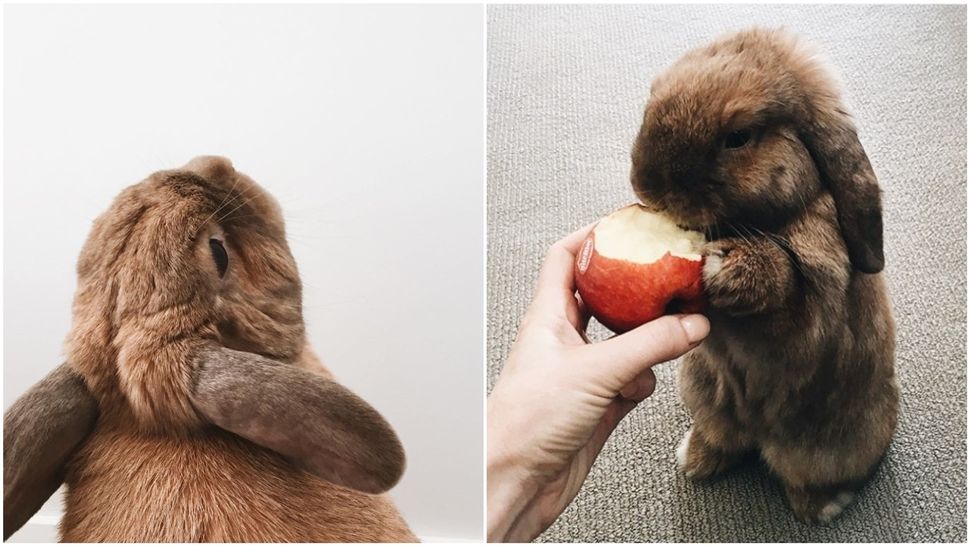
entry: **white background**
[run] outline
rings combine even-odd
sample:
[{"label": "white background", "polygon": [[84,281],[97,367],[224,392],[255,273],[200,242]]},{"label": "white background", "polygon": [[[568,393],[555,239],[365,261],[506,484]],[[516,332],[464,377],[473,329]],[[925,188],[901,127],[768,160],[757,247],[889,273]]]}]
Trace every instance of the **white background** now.
[{"label": "white background", "polygon": [[[480,539],[482,518],[483,114],[483,9],[475,6],[6,6],[4,30],[4,244],[4,407],[61,361],[75,283],[74,264],[91,222],[121,189],[156,170],[180,166],[198,154],[223,154],[278,198],[286,214],[291,245],[305,284],[305,316],[311,341],[339,379],[377,407],[400,433],[409,457],[407,473],[392,495],[417,534],[426,539]],[[45,506],[47,520],[56,520],[59,501]]]}]

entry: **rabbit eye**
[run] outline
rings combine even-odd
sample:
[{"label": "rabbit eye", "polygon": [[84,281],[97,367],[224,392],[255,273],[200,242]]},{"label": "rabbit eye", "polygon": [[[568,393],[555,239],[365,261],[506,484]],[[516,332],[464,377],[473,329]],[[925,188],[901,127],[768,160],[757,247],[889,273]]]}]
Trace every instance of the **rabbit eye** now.
[{"label": "rabbit eye", "polygon": [[226,250],[221,241],[217,239],[210,239],[209,244],[213,259],[218,271],[220,278],[225,276],[229,263],[229,258]]},{"label": "rabbit eye", "polygon": [[751,137],[751,131],[746,129],[740,130],[729,133],[725,138],[724,143],[724,147],[727,149],[733,149],[740,148],[747,144]]}]

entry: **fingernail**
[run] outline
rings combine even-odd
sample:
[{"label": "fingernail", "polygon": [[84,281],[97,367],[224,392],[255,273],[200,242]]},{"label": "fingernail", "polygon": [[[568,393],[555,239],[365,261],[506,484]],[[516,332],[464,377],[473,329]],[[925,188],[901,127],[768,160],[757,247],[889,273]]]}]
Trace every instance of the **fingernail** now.
[{"label": "fingernail", "polygon": [[698,343],[708,336],[710,329],[710,324],[706,316],[695,314],[680,318],[680,322],[686,333],[688,340],[692,345]]}]

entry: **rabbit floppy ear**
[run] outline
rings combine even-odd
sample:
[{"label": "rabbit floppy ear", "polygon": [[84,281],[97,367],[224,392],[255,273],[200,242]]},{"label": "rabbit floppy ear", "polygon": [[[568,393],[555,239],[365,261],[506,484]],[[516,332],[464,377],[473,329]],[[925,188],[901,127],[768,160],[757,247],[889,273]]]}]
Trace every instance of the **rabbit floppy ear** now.
[{"label": "rabbit floppy ear", "polygon": [[98,404],[85,385],[83,379],[66,364],[62,364],[24,394],[4,414],[3,462],[4,466],[4,540],[19,529],[46,501],[63,482],[65,464],[94,427],[98,414]]},{"label": "rabbit floppy ear", "polygon": [[333,483],[368,493],[381,493],[391,488],[400,478],[404,469],[404,453],[401,443],[389,425],[374,408],[334,381],[299,368],[249,353],[217,347],[203,349],[197,361],[191,398],[194,407],[215,425],[283,455],[314,474]]},{"label": "rabbit floppy ear", "polygon": [[756,30],[749,34],[753,42],[764,41],[762,45],[749,49],[758,66],[775,67],[780,63],[779,73],[770,78],[772,104],[785,107],[799,126],[799,136],[813,158],[819,174],[835,201],[838,220],[850,261],[856,269],[865,273],[877,273],[884,268],[882,211],[880,190],[876,178],[853,123],[841,102],[838,80],[811,45],[785,30]]},{"label": "rabbit floppy ear", "polygon": [[817,110],[803,137],[820,173],[835,201],[839,224],[847,247],[850,260],[855,268],[865,273],[877,273],[884,268],[882,209],[880,191],[875,175],[849,115],[837,106]]},{"label": "rabbit floppy ear", "polygon": [[236,172],[230,160],[227,158],[219,156],[198,156],[182,167],[182,169],[192,172],[200,176],[209,181],[216,182],[222,181],[230,177],[235,176]]}]

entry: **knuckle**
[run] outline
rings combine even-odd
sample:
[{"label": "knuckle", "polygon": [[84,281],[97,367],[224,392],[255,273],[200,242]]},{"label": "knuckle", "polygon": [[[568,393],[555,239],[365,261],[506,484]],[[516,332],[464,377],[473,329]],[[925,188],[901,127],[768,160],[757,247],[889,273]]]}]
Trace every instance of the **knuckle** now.
[{"label": "knuckle", "polygon": [[666,327],[665,337],[669,346],[672,351],[679,350],[690,345],[687,334],[679,319],[676,317],[671,316],[666,322]]},{"label": "knuckle", "polygon": [[546,254],[546,258],[557,255],[563,252],[567,251],[565,240],[558,240],[548,247]]}]

